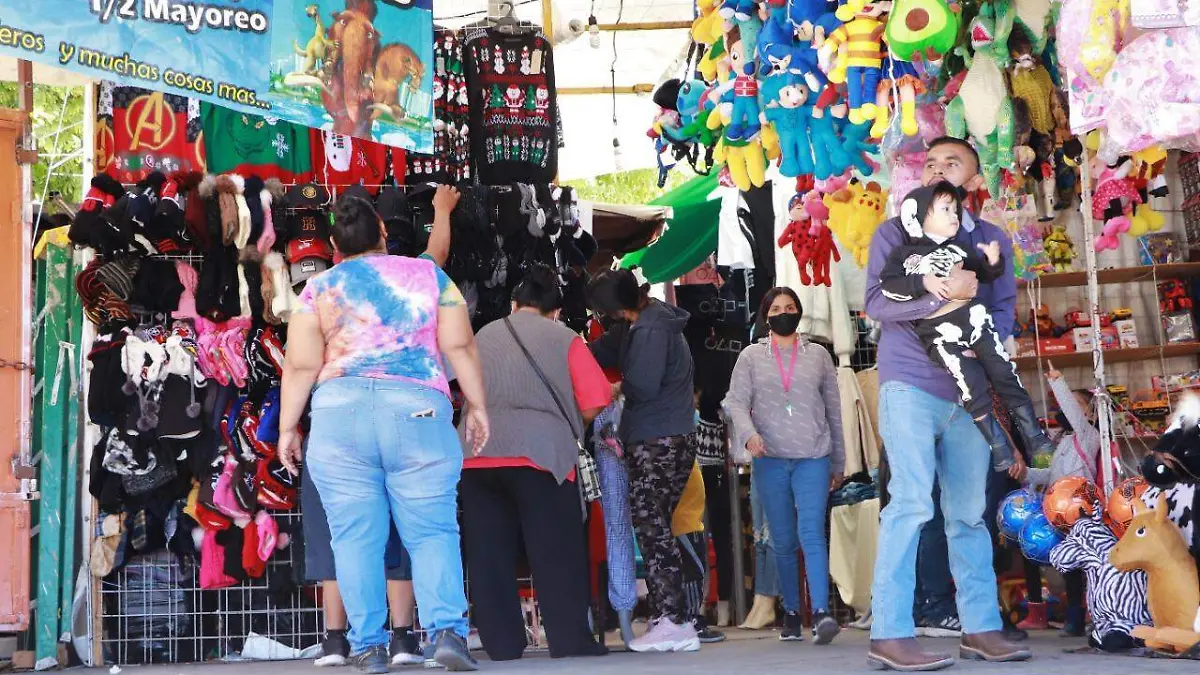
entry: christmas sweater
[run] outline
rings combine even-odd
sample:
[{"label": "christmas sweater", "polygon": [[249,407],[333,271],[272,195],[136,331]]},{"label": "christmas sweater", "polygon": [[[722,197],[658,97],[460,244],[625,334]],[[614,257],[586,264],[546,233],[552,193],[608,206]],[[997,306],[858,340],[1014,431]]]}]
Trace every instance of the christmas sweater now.
[{"label": "christmas sweater", "polygon": [[101,84],[98,102],[95,140],[97,172],[107,173],[122,183],[135,184],[157,170],[168,174],[179,171],[206,171],[200,100],[105,82]]},{"label": "christmas sweater", "polygon": [[470,106],[470,137],[476,177],[484,184],[492,185],[513,183],[544,184],[553,181],[557,173],[558,127],[552,48],[545,36],[536,32],[508,35],[492,30],[476,30],[469,35],[464,53],[464,61]]},{"label": "christmas sweater", "polygon": [[202,101],[201,108],[203,123],[205,153],[208,159],[208,171],[213,174],[236,173],[243,175],[256,175],[265,179],[275,177],[286,183],[307,181],[311,178],[312,167],[308,128],[272,117],[264,117],[232,110]]}]

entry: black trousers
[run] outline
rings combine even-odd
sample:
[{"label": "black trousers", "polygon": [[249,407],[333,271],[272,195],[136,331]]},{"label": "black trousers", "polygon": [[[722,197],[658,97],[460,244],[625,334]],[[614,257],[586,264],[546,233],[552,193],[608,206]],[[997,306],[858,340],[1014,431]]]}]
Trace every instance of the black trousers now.
[{"label": "black trousers", "polygon": [[[1016,364],[1009,358],[986,307],[980,303],[971,303],[945,315],[916,322],[915,329],[931,359],[945,368],[953,377],[959,389],[960,398],[964,407],[976,420],[992,412],[992,399],[988,391],[989,383],[1009,411],[1032,403],[1017,374]],[[973,350],[977,358],[964,357],[963,352]]]},{"label": "black trousers", "polygon": [[729,479],[726,467],[718,465],[702,466],[701,470],[705,485],[707,524],[716,554],[716,570],[719,601],[731,601],[733,584],[733,549],[731,513],[729,494]]},{"label": "black trousers", "polygon": [[[1085,590],[1085,577],[1082,569],[1078,569],[1062,574],[1065,584],[1067,608],[1082,608],[1084,604]],[[1044,602],[1042,591],[1042,568],[1038,563],[1025,559],[1024,566],[1028,596],[1030,601],[1037,603]]]},{"label": "black trousers", "polygon": [[589,596],[585,534],[578,486],[569,480],[560,485],[550,473],[531,468],[464,469],[460,486],[463,515],[463,531],[473,623],[478,629],[484,649],[492,661],[519,659],[528,643],[518,592],[518,558],[522,545],[530,565],[552,657],[573,656],[595,644],[588,625]]}]

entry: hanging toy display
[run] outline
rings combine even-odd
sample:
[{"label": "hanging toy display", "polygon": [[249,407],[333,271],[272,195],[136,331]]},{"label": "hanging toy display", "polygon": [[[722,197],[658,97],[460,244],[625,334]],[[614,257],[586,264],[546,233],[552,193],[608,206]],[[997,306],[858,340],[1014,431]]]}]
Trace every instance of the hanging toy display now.
[{"label": "hanging toy display", "polygon": [[1096,251],[1115,250],[1120,246],[1119,235],[1129,232],[1131,228],[1130,218],[1134,209],[1142,200],[1130,175],[1132,168],[1132,160],[1125,158],[1116,166],[1104,166],[1097,157],[1093,167],[1095,189],[1093,194],[1092,217],[1103,222],[1102,233],[1095,238]]},{"label": "hanging toy display", "polygon": [[1044,251],[1049,262],[1053,267],[1053,272],[1067,272],[1074,271],[1073,262],[1077,256],[1073,243],[1066,231],[1065,225],[1053,225],[1043,240]]},{"label": "hanging toy display", "polygon": [[910,62],[926,59],[937,60],[953,49],[960,30],[960,9],[957,3],[949,5],[941,0],[897,0],[894,4],[886,25],[885,35],[889,49],[900,59]]},{"label": "hanging toy display", "polygon": [[1005,82],[1004,69],[1009,60],[1008,39],[1013,27],[1015,14],[1010,0],[997,0],[983,5],[968,27],[969,44],[955,48],[968,68],[947,85],[945,95],[950,98],[946,112],[946,128],[949,135],[959,138],[972,138],[979,156],[986,187],[994,198],[999,196],[1003,172],[1013,166],[1013,107]]},{"label": "hanging toy display", "polygon": [[[778,245],[781,249],[790,245],[798,266],[802,284],[806,286],[824,285],[828,287],[832,285],[830,274],[830,259],[840,262],[841,258],[833,239],[832,233],[825,223],[814,216],[809,207],[810,195],[820,195],[815,189],[803,195],[797,194],[789,201],[789,213],[790,221],[778,241]],[[819,204],[819,196],[815,198]]]},{"label": "hanging toy display", "polygon": [[[841,45],[847,46],[846,95],[849,108],[848,121],[855,126],[874,119],[876,112],[876,92],[882,77],[883,56],[886,52],[883,43],[884,24],[881,19],[890,6],[889,2],[864,3],[852,1],[838,10],[858,7],[852,18],[828,36],[819,51],[820,63],[828,68]],[[838,18],[844,20],[843,15],[839,14]]]},{"label": "hanging toy display", "polygon": [[869,244],[876,229],[884,221],[887,192],[874,182],[865,185],[859,181],[855,180],[845,187],[825,196],[823,201],[829,212],[829,225],[833,230],[842,246],[848,249],[857,264],[861,267],[866,267]]}]

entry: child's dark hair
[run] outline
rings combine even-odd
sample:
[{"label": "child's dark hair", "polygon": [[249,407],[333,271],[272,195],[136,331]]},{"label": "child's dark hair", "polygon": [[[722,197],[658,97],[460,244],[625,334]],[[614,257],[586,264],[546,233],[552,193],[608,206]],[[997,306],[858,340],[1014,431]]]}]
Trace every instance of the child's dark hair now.
[{"label": "child's dark hair", "polygon": [[947,181],[942,180],[932,186],[933,190],[929,203],[927,212],[921,215],[923,223],[938,201],[944,198],[950,199],[955,206],[958,215],[961,221],[963,208],[961,196],[957,188]]}]

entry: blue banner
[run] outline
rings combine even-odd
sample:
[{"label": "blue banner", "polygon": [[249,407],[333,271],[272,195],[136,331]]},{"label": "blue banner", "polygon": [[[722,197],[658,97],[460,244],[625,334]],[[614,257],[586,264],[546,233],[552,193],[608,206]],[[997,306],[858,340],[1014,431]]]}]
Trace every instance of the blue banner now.
[{"label": "blue banner", "polygon": [[306,125],[425,153],[433,151],[433,25],[431,0],[275,0],[274,26],[271,45],[269,100],[274,115]]},{"label": "blue banner", "polygon": [[268,65],[264,57],[270,51],[274,0],[207,0],[200,2],[176,0],[0,0],[0,54],[51,65],[103,80],[202,99],[235,109],[262,114],[272,114],[264,98],[268,82]]}]

